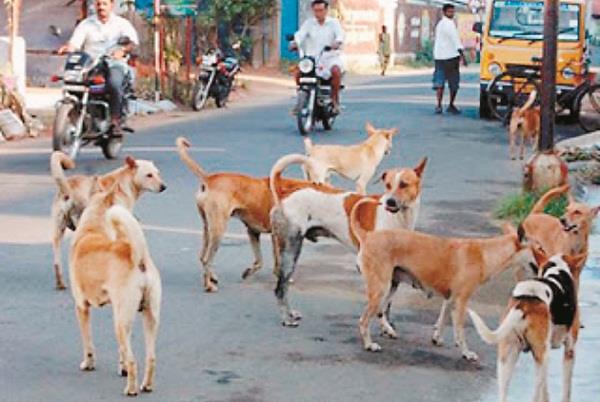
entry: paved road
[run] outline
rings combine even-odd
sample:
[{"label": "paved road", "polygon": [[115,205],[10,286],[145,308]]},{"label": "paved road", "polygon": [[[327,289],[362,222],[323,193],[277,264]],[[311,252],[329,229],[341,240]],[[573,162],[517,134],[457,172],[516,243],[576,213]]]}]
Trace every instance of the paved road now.
[{"label": "paved road", "polygon": [[[200,223],[192,198],[197,186],[196,178],[182,166],[172,146],[176,135],[185,134],[194,144],[193,156],[209,171],[226,170],[266,176],[273,162],[284,153],[302,151],[302,142],[287,111],[292,102],[290,90],[272,89],[267,97],[246,99],[225,110],[209,110],[194,116],[185,114],[140,122],[138,133],[127,140],[127,151],[139,158],[154,159],[170,188],[161,195],[145,195],[136,208],[136,214],[146,226],[146,234],[154,260],[161,270],[164,292],[161,326],[159,334],[157,388],[154,394],[140,396],[145,401],[390,401],[458,401],[495,400],[495,351],[478,340],[471,326],[467,330],[469,341],[481,357],[480,363],[465,363],[455,347],[436,348],[430,344],[430,332],[441,300],[428,300],[411,290],[400,291],[394,315],[401,339],[381,341],[385,352],[373,355],[361,350],[356,323],[364,303],[361,280],[353,266],[354,256],[335,243],[325,242],[305,247],[291,295],[305,317],[298,329],[283,329],[279,324],[269,257],[264,270],[244,283],[239,277],[250,262],[251,254],[241,225],[233,221],[215,262],[222,283],[219,294],[209,295],[202,293],[197,259]],[[0,401],[117,401],[125,382],[116,375],[116,349],[110,309],[93,311],[93,329],[98,357],[95,373],[79,372],[80,348],[79,335],[69,292],[57,293],[53,288],[48,212],[54,188],[48,177],[48,140],[5,145],[0,148],[0,258],[3,285],[0,289]],[[315,134],[315,142],[353,143],[363,139],[362,126],[367,119],[376,124],[401,128],[391,155],[383,162],[383,167],[414,165],[424,155],[429,156],[419,229],[441,234],[476,235],[497,233],[497,229],[489,223],[490,211],[501,196],[517,189],[520,163],[508,161],[505,133],[497,123],[477,120],[477,78],[470,74],[460,94],[463,116],[433,116],[429,76],[349,78],[345,100],[346,110],[331,133]],[[600,369],[596,352],[586,354],[598,340],[599,318],[591,314],[597,309],[598,287],[586,284],[582,291],[590,301],[581,343],[574,401],[588,401],[600,391],[596,376]],[[475,307],[494,323],[510,290],[510,277],[503,275],[477,294]],[[82,154],[77,171],[90,173],[107,171],[120,163],[103,161],[97,151]],[[527,356],[521,367],[524,371],[515,382],[514,397],[531,393],[531,365]],[[138,322],[133,336],[138,361],[143,361],[142,332]],[[553,354],[552,390],[559,386],[558,354]],[[263,240],[263,251],[269,256],[269,241]]]}]

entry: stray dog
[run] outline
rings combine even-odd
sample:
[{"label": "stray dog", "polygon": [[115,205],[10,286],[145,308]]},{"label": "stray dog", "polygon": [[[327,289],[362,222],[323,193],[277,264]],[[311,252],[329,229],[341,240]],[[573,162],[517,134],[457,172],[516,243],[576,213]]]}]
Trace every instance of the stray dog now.
[{"label": "stray dog", "polygon": [[386,190],[385,194],[364,196],[324,185],[308,183],[302,187],[294,188],[286,187],[281,175],[287,166],[294,164],[301,164],[310,167],[311,159],[303,155],[293,154],[282,157],[272,168],[270,179],[271,190],[275,201],[271,214],[272,229],[279,262],[278,280],[275,292],[281,311],[283,326],[297,326],[301,315],[291,308],[288,298],[288,286],[297,264],[304,238],[316,242],[319,237],[333,237],[353,251],[358,249],[359,243],[350,229],[350,213],[354,205],[360,200],[366,198],[375,200],[369,207],[363,209],[357,218],[367,230],[394,228],[414,229],[420,204],[422,175],[427,162],[426,157],[414,168],[391,169],[383,173],[382,177]]},{"label": "stray dog", "polygon": [[79,368],[87,372],[95,369],[95,353],[91,335],[90,307],[100,307],[108,303],[112,303],[116,336],[119,347],[118,374],[127,377],[127,384],[123,393],[130,396],[137,395],[137,365],[131,345],[131,335],[136,312],[142,312],[146,350],[145,374],[140,390],[144,392],[151,392],[153,388],[156,359],[155,354],[155,344],[160,315],[161,283],[159,272],[150,257],[143,232],[140,225],[128,209],[132,194],[118,182],[113,185],[109,191],[97,193],[83,213],[74,235],[70,257],[70,275],[72,283],[72,289],[83,345],[83,360]]},{"label": "stray dog", "polygon": [[575,273],[588,256],[584,254],[579,256],[556,255],[540,264],[541,278],[519,282],[514,288],[502,321],[498,329],[494,331],[490,330],[478,314],[471,310],[468,311],[478,333],[487,343],[498,344],[497,370],[500,398],[500,402],[506,402],[509,383],[520,353],[531,351],[536,365],[534,402],[548,401],[547,379],[548,359],[550,350],[564,346],[563,370],[563,402],[570,402],[572,377],[576,346],[580,325]]},{"label": "stray dog", "polygon": [[[569,186],[565,185],[550,190],[541,197],[521,225],[520,230],[521,236],[526,236],[533,248],[547,255],[555,255],[559,254],[570,255],[588,254],[588,240],[593,221],[600,210],[600,206],[591,207],[577,201],[569,194]],[[564,214],[560,219],[545,213],[543,208],[552,200],[567,193],[569,203]],[[517,275],[518,280],[524,279],[523,272],[518,270]],[[585,264],[585,259],[580,268]]]},{"label": "stray dog", "polygon": [[508,130],[509,139],[510,155],[511,159],[516,159],[515,148],[517,137],[520,137],[520,151],[519,155],[520,159],[524,159],[525,141],[529,141],[530,145],[534,150],[537,146],[537,142],[540,134],[540,107],[534,105],[538,91],[533,90],[529,95],[528,99],[523,106],[513,110],[510,118],[510,122]]},{"label": "stray dog", "polygon": [[[270,213],[273,203],[268,177],[258,178],[236,173],[219,173],[209,174],[195,161],[191,158],[187,150],[190,145],[189,140],[179,136],[176,141],[179,156],[186,165],[200,180],[200,186],[196,196],[196,203],[203,222],[204,233],[203,238],[203,245],[200,255],[200,260],[203,266],[203,285],[206,292],[216,292],[218,281],[217,277],[213,270],[213,261],[221,241],[225,233],[229,219],[234,216],[240,219],[246,226],[252,249],[255,259],[251,267],[246,269],[241,278],[246,279],[262,268],[263,260],[260,245],[260,234],[265,233],[271,233]],[[286,179],[281,181],[283,187],[290,190],[311,184],[303,180]],[[278,259],[275,253],[275,270],[277,269]]]},{"label": "stray dog", "polygon": [[390,285],[407,282],[417,288],[425,290],[431,289],[445,297],[432,339],[434,344],[441,345],[448,307],[454,303],[453,319],[455,342],[461,349],[463,357],[468,360],[477,360],[478,356],[468,348],[464,333],[464,322],[467,304],[475,291],[492,277],[502,272],[520,256],[522,250],[530,250],[520,242],[516,230],[509,225],[503,228],[505,235],[486,239],[470,239],[444,238],[402,229],[394,229],[369,231],[362,224],[359,218],[366,208],[372,209],[376,201],[365,199],[355,204],[351,216],[351,229],[359,241],[360,245],[358,260],[366,284],[367,306],[360,319],[359,326],[365,349],[369,351],[381,351],[380,345],[372,341],[369,326],[371,320],[376,314],[379,318],[383,334],[396,339],[398,334],[390,324],[384,310],[389,302],[390,295],[389,291]]},{"label": "stray dog", "polygon": [[57,185],[57,192],[53,200],[52,206],[53,238],[52,242],[54,257],[53,267],[55,272],[56,286],[58,290],[66,289],[62,273],[61,243],[66,229],[75,230],[82,213],[89,203],[92,196],[95,192],[107,189],[116,182],[120,183],[128,196],[126,204],[130,211],[141,194],[146,191],[161,192],[167,189],[160,176],[160,172],[152,162],[143,160],[134,160],[131,156],[126,157],[125,165],[103,176],[94,176],[74,175],[68,178],[66,177],[63,169],[71,169],[75,167],[75,163],[62,152],[56,151],[52,153],[50,166],[51,174]]},{"label": "stray dog", "polygon": [[333,171],[348,179],[356,181],[356,192],[362,195],[366,194],[366,187],[384,156],[392,150],[392,139],[398,132],[397,128],[389,129],[377,129],[367,122],[365,127],[368,137],[365,141],[359,144],[347,146],[335,145],[313,145],[311,140],[307,136],[304,140],[306,152],[312,163],[305,166],[306,178],[310,181],[321,184],[326,183],[330,172]]}]

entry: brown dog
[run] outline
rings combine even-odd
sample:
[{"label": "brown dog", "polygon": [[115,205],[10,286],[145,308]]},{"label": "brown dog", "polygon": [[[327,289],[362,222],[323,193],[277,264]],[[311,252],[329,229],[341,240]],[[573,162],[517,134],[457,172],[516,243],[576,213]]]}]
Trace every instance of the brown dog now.
[{"label": "brown dog", "polygon": [[[588,240],[593,221],[600,210],[600,206],[590,207],[573,199],[569,192],[569,186],[565,185],[550,190],[543,195],[534,206],[531,212],[523,222],[519,230],[522,236],[525,236],[534,248],[548,255],[562,254],[567,255],[588,254]],[[552,200],[566,193],[569,201],[566,211],[560,219],[544,213],[545,206]],[[523,279],[523,273],[519,272],[517,276],[519,280]],[[584,262],[580,268],[586,263]]]},{"label": "brown dog", "polygon": [[53,238],[52,242],[54,257],[53,267],[55,272],[56,288],[61,291],[66,288],[63,277],[62,270],[61,245],[62,239],[67,228],[75,230],[82,213],[87,206],[93,194],[100,190],[107,189],[117,182],[123,187],[128,195],[127,206],[131,209],[141,194],[146,191],[161,192],[166,188],[160,176],[160,172],[152,162],[143,160],[135,160],[128,156],[123,167],[114,170],[103,176],[96,176],[74,175],[67,178],[63,169],[71,169],[75,167],[75,163],[62,152],[56,151],[51,154],[50,166],[51,174],[57,185],[57,192],[53,200],[52,207]]},{"label": "brown dog", "polygon": [[367,306],[360,320],[359,326],[365,349],[371,351],[378,351],[382,348],[371,340],[369,325],[371,320],[375,315],[379,315],[383,333],[393,338],[398,337],[384,313],[389,301],[389,295],[384,299],[390,288],[390,283],[407,282],[417,288],[433,290],[445,298],[432,338],[435,345],[441,345],[447,309],[454,302],[453,321],[456,344],[461,347],[463,357],[469,360],[477,360],[477,355],[468,348],[464,333],[464,322],[467,305],[473,293],[484,283],[494,276],[504,271],[519,256],[521,251],[530,249],[521,244],[516,231],[509,224],[504,229],[506,235],[485,239],[470,239],[444,238],[402,229],[367,231],[358,218],[365,208],[371,208],[376,201],[365,199],[355,204],[351,216],[351,229],[359,240],[360,246],[358,262],[366,284]]},{"label": "brown dog", "polygon": [[516,159],[515,150],[515,145],[518,137],[520,137],[520,151],[519,155],[520,159],[524,159],[525,143],[527,140],[533,150],[537,147],[537,143],[540,133],[540,110],[539,106],[533,106],[538,92],[534,90],[530,94],[528,99],[524,105],[512,111],[508,132],[509,138],[510,156],[512,160]]},{"label": "brown dog", "polygon": [[131,193],[117,181],[109,191],[99,193],[93,196],[89,205],[82,214],[80,222],[75,232],[70,255],[70,273],[73,295],[82,338],[84,356],[80,368],[85,371],[95,370],[95,354],[91,334],[90,307],[100,307],[108,303],[112,304],[116,335],[119,347],[119,360],[118,371],[119,375],[127,376],[126,395],[132,396],[137,394],[137,365],[131,346],[131,334],[136,311],[141,311],[143,315],[146,350],[145,373],[141,389],[144,393],[152,391],[156,360],[155,353],[155,343],[160,316],[161,284],[159,272],[150,258],[143,232],[140,225],[130,212]]},{"label": "brown dog", "polygon": [[366,194],[366,187],[385,155],[389,154],[392,148],[392,139],[398,133],[398,129],[377,129],[367,122],[365,127],[368,138],[362,143],[348,146],[336,145],[314,145],[308,136],[304,139],[306,154],[311,160],[311,164],[305,167],[306,176],[309,181],[322,184],[327,182],[329,174],[333,171],[348,179],[356,181],[356,192],[362,195]]},{"label": "brown dog", "polygon": [[531,351],[536,365],[536,373],[534,402],[548,401],[547,378],[548,360],[550,349],[564,346],[563,371],[563,402],[570,402],[571,387],[576,345],[580,326],[577,292],[578,285],[575,278],[579,276],[578,271],[588,256],[584,254],[579,256],[556,255],[548,260],[545,256],[540,259],[540,253],[536,251],[536,258],[540,263],[541,278],[519,282],[514,289],[499,328],[494,331],[489,329],[479,315],[470,309],[470,315],[480,336],[488,343],[498,345],[497,367],[500,401],[506,402],[508,388],[519,354],[523,352]]},{"label": "brown dog", "polygon": [[[200,180],[200,187],[196,195],[197,206],[204,225],[203,246],[200,255],[200,260],[204,268],[203,285],[206,292],[214,292],[218,291],[217,282],[217,277],[213,270],[213,261],[228,224],[230,217],[234,216],[240,219],[246,226],[252,249],[255,259],[251,267],[246,269],[241,276],[244,280],[262,268],[263,260],[260,245],[260,234],[265,233],[271,233],[270,213],[273,203],[268,178],[258,178],[236,173],[219,173],[209,174],[195,161],[190,156],[187,149],[190,145],[189,140],[179,136],[176,141],[178,153],[181,159]],[[283,181],[282,186],[289,191],[311,185],[308,181],[301,180],[287,179]],[[277,255],[275,254],[275,269],[277,269]]]},{"label": "brown dog", "polygon": [[298,153],[282,157],[276,162],[271,171],[270,185],[275,201],[271,216],[274,240],[279,260],[278,280],[275,292],[281,311],[282,323],[286,326],[297,326],[301,316],[299,312],[292,309],[288,299],[288,290],[289,282],[295,270],[304,238],[316,242],[319,237],[333,237],[355,253],[360,245],[350,229],[350,213],[354,205],[363,198],[378,200],[380,205],[370,204],[369,208],[363,208],[357,218],[367,230],[393,228],[414,229],[420,205],[422,176],[427,162],[426,157],[414,168],[391,169],[383,173],[382,177],[386,190],[384,194],[365,196],[324,185],[308,183],[294,188],[290,187],[280,175],[290,164],[299,164],[310,167],[312,159]]}]

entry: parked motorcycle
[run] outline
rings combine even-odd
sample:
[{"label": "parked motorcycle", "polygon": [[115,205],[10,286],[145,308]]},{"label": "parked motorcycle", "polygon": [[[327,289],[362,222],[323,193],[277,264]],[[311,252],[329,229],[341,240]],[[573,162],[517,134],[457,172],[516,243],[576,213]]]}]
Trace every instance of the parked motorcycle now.
[{"label": "parked motorcycle", "polygon": [[[199,111],[204,107],[209,97],[215,98],[216,107],[220,108],[225,106],[228,100],[236,75],[240,71],[240,67],[238,59],[234,57],[224,57],[219,49],[210,48],[202,57],[200,72],[193,93],[192,106],[194,110]],[[233,45],[234,49],[239,48],[239,43]]]},{"label": "parked motorcycle", "polygon": [[334,105],[332,95],[331,79],[324,79],[318,75],[319,68],[322,68],[322,62],[327,57],[331,56],[332,48],[327,46],[323,49],[318,57],[306,56],[303,51],[295,46],[293,34],[286,37],[290,43],[290,48],[298,51],[300,59],[298,63],[299,77],[297,92],[296,116],[298,129],[302,135],[306,135],[314,129],[315,123],[321,122],[324,130],[331,130],[337,116],[334,109]]},{"label": "parked motorcycle", "polygon": [[[52,81],[56,82],[63,81],[63,98],[57,103],[53,131],[53,149],[67,153],[72,159],[76,158],[81,148],[90,143],[100,146],[104,156],[108,159],[113,159],[117,157],[122,147],[123,141],[122,135],[114,136],[111,121],[109,98],[106,87],[106,80],[108,76],[111,49],[107,54],[101,56],[95,60],[85,52],[74,52],[69,54],[66,61],[63,76],[52,76]],[[128,114],[128,106],[129,100],[134,99],[131,75],[124,80],[124,91],[125,97],[123,103],[122,124]],[[126,46],[129,42],[129,38],[123,38],[118,41],[118,46]],[[134,132],[129,128],[123,127],[124,131]]]}]

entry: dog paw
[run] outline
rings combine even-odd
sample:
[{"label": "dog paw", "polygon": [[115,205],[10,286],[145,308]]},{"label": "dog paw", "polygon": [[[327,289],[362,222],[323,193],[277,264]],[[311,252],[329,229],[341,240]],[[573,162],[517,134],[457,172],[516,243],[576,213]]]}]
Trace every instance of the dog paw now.
[{"label": "dog paw", "polygon": [[439,336],[434,335],[432,338],[432,344],[436,346],[441,347],[445,344],[444,343],[443,339]]},{"label": "dog paw", "polygon": [[80,365],[80,370],[85,371],[91,371],[95,370],[95,367],[93,359],[85,359]]},{"label": "dog paw", "polygon": [[128,375],[128,373],[126,367],[123,365],[119,364],[117,372],[117,375],[121,377],[127,377]]},{"label": "dog paw", "polygon": [[218,288],[214,283],[210,282],[212,283],[205,284],[204,289],[206,293],[216,293],[218,290]]},{"label": "dog paw", "polygon": [[151,393],[153,390],[153,386],[149,384],[142,384],[140,388],[140,392],[147,393]]},{"label": "dog paw", "polygon": [[302,315],[299,311],[295,310],[290,310],[289,315],[289,317],[293,320],[298,321],[302,319]]},{"label": "dog paw", "polygon": [[367,351],[374,352],[378,352],[382,350],[381,346],[378,344],[373,342],[366,345],[365,346],[365,350]]},{"label": "dog paw", "polygon": [[299,322],[296,320],[291,319],[287,319],[282,321],[282,326],[292,328],[298,327],[299,326]]},{"label": "dog paw", "polygon": [[467,350],[468,351],[463,351],[462,355],[465,360],[473,362],[478,361],[478,355],[474,352]]},{"label": "dog paw", "polygon": [[210,282],[216,285],[220,282],[219,281],[218,278],[216,274],[212,273],[210,277]]},{"label": "dog paw", "polygon": [[253,275],[256,271],[256,268],[252,267],[251,268],[247,268],[242,274],[242,279],[244,280],[248,278]]},{"label": "dog paw", "polygon": [[124,391],[124,394],[125,396],[134,397],[138,395],[138,391],[134,388],[130,389],[129,387],[126,387]]},{"label": "dog paw", "polygon": [[382,328],[380,335],[383,337],[387,337],[391,339],[397,339],[398,337],[397,333],[392,329],[386,329]]},{"label": "dog paw", "polygon": [[66,290],[67,288],[65,284],[61,282],[56,284],[55,289],[59,291]]}]

